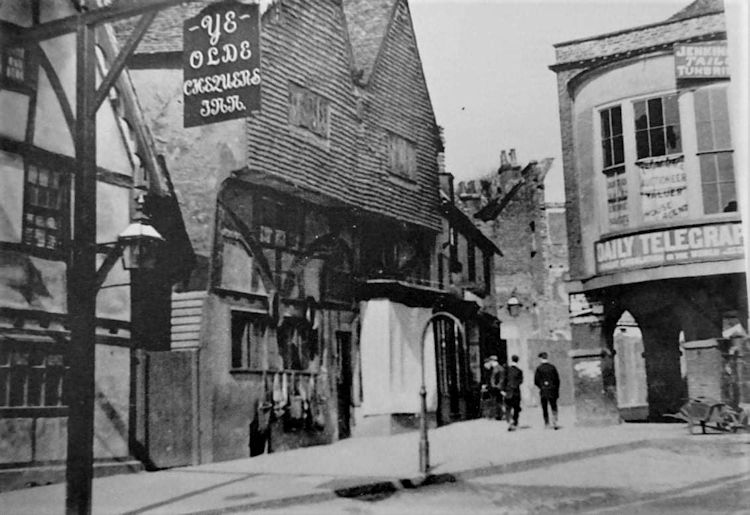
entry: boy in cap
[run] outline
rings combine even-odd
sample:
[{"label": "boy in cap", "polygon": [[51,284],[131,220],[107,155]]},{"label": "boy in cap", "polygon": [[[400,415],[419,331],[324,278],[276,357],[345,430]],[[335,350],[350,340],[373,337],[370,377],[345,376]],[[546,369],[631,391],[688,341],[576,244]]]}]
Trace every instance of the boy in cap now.
[{"label": "boy in cap", "polygon": [[559,394],[560,381],[558,372],[555,366],[548,362],[548,356],[546,352],[540,352],[538,356],[541,361],[535,372],[534,384],[539,388],[540,394],[540,398],[545,426],[545,428],[550,428],[548,409],[548,404],[552,411],[552,428],[558,429],[557,421],[558,417],[557,401]]}]

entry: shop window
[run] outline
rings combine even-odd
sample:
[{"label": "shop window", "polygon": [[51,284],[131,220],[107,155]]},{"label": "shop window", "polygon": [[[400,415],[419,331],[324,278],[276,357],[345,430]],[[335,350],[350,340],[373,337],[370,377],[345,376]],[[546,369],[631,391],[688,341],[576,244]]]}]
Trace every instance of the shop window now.
[{"label": "shop window", "polygon": [[726,89],[722,87],[697,89],[694,95],[697,141],[697,145],[701,174],[704,214],[711,214],[736,210],[736,201],[735,180]]},{"label": "shop window", "polygon": [[52,352],[43,345],[18,345],[4,343],[0,345],[0,408],[59,407],[64,406],[63,397],[64,380],[67,369],[63,353],[59,351]]},{"label": "shop window", "polygon": [[288,118],[291,125],[304,129],[322,138],[327,139],[329,131],[329,104],[328,100],[304,87],[289,83],[289,109]]},{"label": "shop window", "polygon": [[64,243],[67,225],[66,223],[69,189],[68,177],[65,173],[34,164],[27,164],[26,175],[23,227],[23,243],[35,247],[55,251],[60,250]]},{"label": "shop window", "polygon": [[231,314],[231,369],[244,369],[259,370],[263,368],[262,356],[265,347],[267,326],[262,316],[234,310]]},{"label": "shop window", "polygon": [[278,342],[279,354],[283,362],[283,369],[287,370],[306,371],[311,371],[316,372],[318,364],[318,335],[317,330],[312,329],[307,321],[303,319],[287,319],[278,330]]},{"label": "shop window", "polygon": [[634,102],[635,131],[637,154],[638,159],[682,153],[682,146],[680,128],[678,96],[674,94]]},{"label": "shop window", "polygon": [[393,174],[407,179],[414,180],[416,179],[417,166],[416,145],[400,136],[392,133],[388,133],[389,171]]}]

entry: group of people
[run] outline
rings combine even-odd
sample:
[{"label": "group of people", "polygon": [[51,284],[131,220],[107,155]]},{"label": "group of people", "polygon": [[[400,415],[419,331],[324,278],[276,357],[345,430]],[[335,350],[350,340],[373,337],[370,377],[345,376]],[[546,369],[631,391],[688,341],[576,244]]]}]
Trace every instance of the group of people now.
[{"label": "group of people", "polygon": [[[500,364],[497,356],[493,355],[485,359],[484,367],[488,372],[487,391],[495,398],[497,405],[496,419],[502,420],[504,411],[508,426],[508,431],[515,431],[518,427],[519,416],[521,409],[521,386],[523,382],[523,372],[518,365],[519,359],[518,355],[512,355],[510,364],[507,369]],[[550,363],[546,352],[541,352],[538,356],[541,362],[535,370],[534,383],[539,390],[545,428],[558,429],[558,415],[557,400],[559,396],[560,380],[556,367]],[[552,423],[550,424],[549,410],[552,414]]]}]

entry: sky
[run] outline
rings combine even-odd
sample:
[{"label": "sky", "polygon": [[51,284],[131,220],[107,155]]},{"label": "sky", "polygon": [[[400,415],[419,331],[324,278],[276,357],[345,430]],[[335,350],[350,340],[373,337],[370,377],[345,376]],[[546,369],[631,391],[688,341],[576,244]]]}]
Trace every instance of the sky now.
[{"label": "sky", "polygon": [[438,123],[444,128],[446,169],[455,176],[457,181],[481,177],[498,169],[500,151],[515,148],[520,164],[551,157],[555,159],[550,179],[562,188],[562,175],[556,76],[548,67],[555,62],[553,44],[662,21],[689,4],[691,0],[567,0],[409,0],[410,9],[428,88]]}]

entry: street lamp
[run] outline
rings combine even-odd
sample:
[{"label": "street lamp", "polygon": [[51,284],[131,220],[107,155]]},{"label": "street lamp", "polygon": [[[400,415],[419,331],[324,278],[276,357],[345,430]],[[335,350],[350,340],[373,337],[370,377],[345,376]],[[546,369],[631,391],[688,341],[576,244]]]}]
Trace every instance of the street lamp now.
[{"label": "street lamp", "polygon": [[128,271],[145,270],[151,270],[155,267],[158,249],[165,240],[161,235],[150,223],[149,217],[143,213],[143,194],[136,199],[136,213],[133,221],[118,237],[118,244],[122,249],[123,267]]},{"label": "street lamp", "polygon": [[[420,389],[421,405],[420,430],[419,455],[420,471],[426,475],[429,471],[429,448],[427,423],[426,419],[427,415],[425,375],[425,364],[424,360],[425,352],[425,339],[428,329],[434,320],[441,318],[446,318],[454,322],[464,343],[466,342],[464,327],[462,323],[457,317],[450,313],[441,311],[434,314],[426,321],[421,334],[421,344],[420,342],[421,355],[420,359],[421,365],[421,385]],[[433,343],[436,335],[433,331]]]},{"label": "street lamp", "polygon": [[518,298],[516,298],[515,289],[510,298],[506,302],[507,309],[509,313],[512,317],[516,317],[520,314],[520,310],[522,305]]}]

